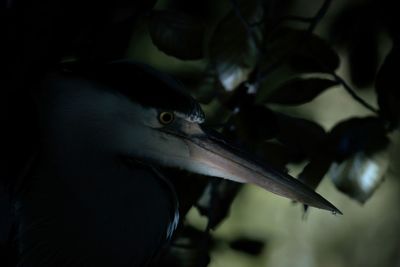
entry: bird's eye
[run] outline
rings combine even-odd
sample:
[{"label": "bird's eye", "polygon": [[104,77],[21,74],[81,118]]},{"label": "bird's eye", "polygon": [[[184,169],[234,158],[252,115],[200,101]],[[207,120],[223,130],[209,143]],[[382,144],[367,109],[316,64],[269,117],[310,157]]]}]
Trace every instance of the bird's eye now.
[{"label": "bird's eye", "polygon": [[174,120],[174,114],[171,112],[161,112],[159,116],[159,120],[162,124],[166,125],[172,123]]}]

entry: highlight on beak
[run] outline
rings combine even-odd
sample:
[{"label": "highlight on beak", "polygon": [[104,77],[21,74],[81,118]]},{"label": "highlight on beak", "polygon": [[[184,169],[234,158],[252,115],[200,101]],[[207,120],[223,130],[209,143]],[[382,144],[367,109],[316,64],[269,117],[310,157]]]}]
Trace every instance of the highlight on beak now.
[{"label": "highlight on beak", "polygon": [[302,203],[310,206],[331,211],[332,212],[342,214],[340,210],[320,195],[298,180],[288,174],[275,169],[268,165],[257,160],[252,159],[249,155],[226,140],[222,135],[215,131],[206,128],[196,123],[184,122],[179,125],[179,129],[176,127],[163,129],[164,131],[177,137],[184,141],[189,151],[190,163],[185,169],[201,174],[223,178],[243,183],[251,183],[259,186],[273,193]]}]

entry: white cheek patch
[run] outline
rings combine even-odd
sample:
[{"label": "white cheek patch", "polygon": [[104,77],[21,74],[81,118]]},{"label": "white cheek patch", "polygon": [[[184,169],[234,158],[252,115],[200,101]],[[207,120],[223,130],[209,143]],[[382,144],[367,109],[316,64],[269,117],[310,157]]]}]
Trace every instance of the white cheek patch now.
[{"label": "white cheek patch", "polygon": [[189,144],[190,156],[190,164],[187,166],[190,171],[201,174],[216,177],[218,177],[242,183],[248,182],[245,179],[241,178],[246,176],[238,176],[238,165],[232,161],[225,158],[215,153],[209,151],[198,146],[194,144]]},{"label": "white cheek patch", "polygon": [[216,167],[212,167],[212,165],[195,161],[191,161],[187,166],[187,170],[196,173],[208,176],[222,178],[241,183],[245,183],[247,182],[243,179],[239,177],[233,175],[226,171]]},{"label": "white cheek patch", "polygon": [[158,111],[154,108],[146,108],[138,104],[134,103],[127,99],[128,103],[125,103],[126,107],[121,107],[121,111],[130,114],[129,121],[127,121],[127,123],[132,124],[139,124],[136,126],[140,127],[141,126],[145,126],[153,128],[158,128],[162,127],[161,123],[158,120]]},{"label": "white cheek patch", "polygon": [[123,139],[125,144],[124,146],[127,154],[145,160],[149,160],[161,165],[175,167],[180,167],[185,158],[189,158],[189,150],[185,142],[174,136],[162,132],[156,129],[144,126],[131,127],[131,129],[124,134]]},{"label": "white cheek patch", "polygon": [[188,116],[184,114],[179,112],[175,112],[175,116],[182,119],[192,123],[195,123],[200,124],[204,122],[204,118],[193,116]]}]

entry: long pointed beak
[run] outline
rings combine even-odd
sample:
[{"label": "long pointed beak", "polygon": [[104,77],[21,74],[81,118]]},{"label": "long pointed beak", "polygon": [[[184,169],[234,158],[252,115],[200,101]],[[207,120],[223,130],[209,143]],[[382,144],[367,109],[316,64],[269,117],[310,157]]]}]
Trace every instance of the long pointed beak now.
[{"label": "long pointed beak", "polygon": [[334,213],[342,214],[340,210],[320,195],[298,180],[286,173],[277,170],[266,164],[253,159],[240,149],[236,147],[225,139],[221,134],[194,123],[184,123],[178,131],[175,129],[166,129],[167,132],[178,137],[185,142],[188,147],[191,165],[187,168],[196,172],[202,174],[224,178],[243,183],[251,183],[259,186],[273,193],[305,204],[314,207],[331,211]]}]

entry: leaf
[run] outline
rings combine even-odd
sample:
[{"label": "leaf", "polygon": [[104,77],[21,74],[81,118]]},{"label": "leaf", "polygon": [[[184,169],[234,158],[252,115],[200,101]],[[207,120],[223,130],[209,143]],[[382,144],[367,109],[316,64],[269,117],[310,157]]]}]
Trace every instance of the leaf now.
[{"label": "leaf", "polygon": [[203,47],[205,31],[205,25],[200,21],[188,15],[172,10],[157,10],[159,11],[154,11],[150,17],[149,26],[150,35],[154,44],[162,51],[167,54],[183,60],[194,60],[203,58]]},{"label": "leaf", "polygon": [[[245,23],[241,20],[235,10],[231,10],[218,24],[210,39],[209,48],[209,55],[211,61],[215,66],[219,80],[226,90],[230,91],[234,89],[241,83],[247,80],[249,74],[254,67],[257,55],[258,55],[257,46],[255,38],[258,34],[256,30],[250,27],[246,27]],[[260,17],[260,3],[256,0],[250,1],[241,1],[240,10],[239,11],[245,20],[250,23]]]},{"label": "leaf", "polygon": [[259,146],[260,141],[261,142],[275,137],[277,132],[277,124],[274,112],[263,106],[259,106],[253,105],[253,106],[242,108],[239,111],[234,117],[234,124],[236,127],[236,132],[241,139],[247,141],[255,146]]},{"label": "leaf", "polygon": [[353,39],[353,35],[352,33],[356,31],[356,21],[365,8],[363,4],[354,4],[344,8],[335,14],[332,19],[332,23],[328,26],[328,30],[329,38],[333,43],[341,48],[348,45]]},{"label": "leaf", "polygon": [[232,203],[234,199],[237,195],[242,187],[242,184],[234,182],[227,180],[222,180],[218,178],[213,178],[209,183],[203,193],[203,194],[196,205],[200,213],[208,218],[208,229],[215,229],[229,214],[230,208]]},{"label": "leaf", "polygon": [[260,149],[260,153],[262,157],[268,164],[269,165],[275,169],[280,170],[284,172],[287,172],[286,166],[291,160],[290,148],[280,143],[271,141],[267,141],[260,144],[259,143]]},{"label": "leaf", "polygon": [[282,66],[278,66],[269,72],[267,78],[263,81],[261,83],[257,91],[256,96],[256,102],[259,103],[265,103],[268,96],[276,89],[282,86],[286,81],[290,80],[299,76],[299,73],[291,68],[290,66],[286,65],[280,65]]},{"label": "leaf", "polygon": [[215,76],[215,72],[211,71],[211,68],[205,68],[207,69],[199,68],[187,68],[187,67],[172,73],[173,77],[177,78],[193,95],[198,102],[208,105],[218,94],[224,92],[224,90],[219,82]]},{"label": "leaf", "polygon": [[265,41],[265,56],[263,68],[268,70],[272,66],[281,62],[288,64],[293,68],[301,72],[315,72],[328,73],[334,71],[339,65],[340,60],[337,54],[327,42],[315,34],[311,34],[307,31],[283,27],[271,33]]},{"label": "leaf", "polygon": [[204,267],[209,265],[210,258],[209,252],[215,244],[215,240],[209,233],[201,231],[188,224],[184,224],[176,234],[172,243],[168,245],[168,249],[165,249],[149,266],[169,266],[180,267],[195,266]]},{"label": "leaf", "polygon": [[363,88],[371,85],[374,81],[378,65],[378,35],[381,23],[376,15],[377,10],[373,2],[354,2],[335,14],[330,27],[330,40],[336,45],[347,50],[348,55],[351,79],[355,86],[359,88]]},{"label": "leaf", "polygon": [[216,15],[221,8],[221,4],[225,4],[226,3],[217,2],[214,0],[192,1],[180,0],[176,0],[172,1],[168,1],[168,7],[172,9],[181,11],[185,13],[196,17],[203,18],[207,19]]},{"label": "leaf", "polygon": [[[301,118],[292,117],[281,113],[276,113],[276,118],[278,127],[277,140],[284,144],[294,152],[298,153],[291,156],[297,156],[297,160],[303,160],[305,156],[311,158],[318,154],[322,144],[326,141],[327,136],[325,130],[318,124],[312,121]],[[296,160],[296,158],[292,158],[292,160]]]},{"label": "leaf", "polygon": [[[234,117],[236,129],[235,133],[239,139],[246,142],[247,147],[262,155],[265,160],[282,169],[286,163],[302,161],[307,157],[312,157],[319,152],[319,150],[326,139],[326,132],[321,126],[314,122],[305,119],[293,117],[273,111],[264,106],[252,106],[245,109],[241,109]],[[264,142],[275,137],[283,146],[277,143]]]},{"label": "leaf", "polygon": [[261,254],[263,249],[264,249],[265,243],[264,241],[254,239],[245,237],[241,237],[234,240],[230,242],[230,247],[235,250],[240,251],[253,256],[257,256]]},{"label": "leaf", "polygon": [[316,78],[310,78],[306,79],[300,78],[295,78],[286,82],[269,94],[265,101],[267,102],[288,105],[297,105],[306,103],[312,100],[322,92],[327,89],[333,86],[338,84],[336,81],[324,79]]},{"label": "leaf", "polygon": [[330,131],[328,138],[328,148],[336,161],[340,162],[361,151],[370,154],[383,149],[388,145],[389,141],[383,121],[377,117],[369,116],[371,117],[357,118],[352,118],[339,123]]},{"label": "leaf", "polygon": [[213,99],[217,96],[219,92],[223,91],[222,87],[215,76],[205,76],[202,81],[198,83],[197,87],[197,91],[195,95],[196,96],[196,100],[200,102],[202,104],[210,104]]},{"label": "leaf", "polygon": [[[311,188],[315,190],[318,186],[329,170],[332,163],[332,158],[326,154],[321,151],[318,155],[313,157],[310,161],[303,169],[301,173],[299,174],[298,179]],[[308,209],[308,205],[303,204],[304,210],[304,216]]]},{"label": "leaf", "polygon": [[[356,87],[360,88],[364,88],[370,86],[374,81],[378,66],[378,39],[376,33],[373,31],[376,31],[374,25],[370,25],[363,23],[362,26],[360,24],[361,29],[358,30],[358,34],[353,37],[353,41],[349,45],[349,57],[350,73],[352,81]],[[374,15],[370,15],[366,20],[368,23],[369,18]],[[374,22],[369,22],[370,24]]]},{"label": "leaf", "polygon": [[399,44],[395,43],[392,49],[385,59],[383,64],[378,73],[376,80],[376,91],[378,98],[378,103],[380,110],[380,114],[383,118],[389,122],[389,127],[392,129],[397,128],[400,124],[400,110],[399,106],[400,100],[400,90],[398,84],[398,68],[400,61],[400,51]]},{"label": "leaf", "polygon": [[355,199],[362,204],[368,200],[383,181],[384,177],[389,165],[389,154],[387,150],[382,150],[372,155],[368,155],[363,152],[358,152],[356,153],[348,159],[340,163],[334,163],[330,171],[330,175],[335,186],[341,191],[352,198]]},{"label": "leaf", "polygon": [[240,110],[244,108],[251,108],[254,103],[255,98],[254,94],[249,93],[249,87],[245,84],[243,83],[239,85],[239,86],[235,91],[231,92],[227,92],[224,94],[220,94],[219,97],[222,104],[229,109],[233,111],[238,110]]},{"label": "leaf", "polygon": [[332,163],[332,159],[328,156],[321,154],[320,157],[315,157],[307,164],[299,175],[299,179],[312,189],[316,189],[320,182],[321,182],[325,175],[328,171]]},{"label": "leaf", "polygon": [[177,168],[165,167],[159,167],[160,171],[167,177],[173,185],[175,189],[178,199],[180,216],[184,217],[191,207],[196,203],[198,199],[202,194],[208,183],[207,178],[202,175],[191,173]]}]

